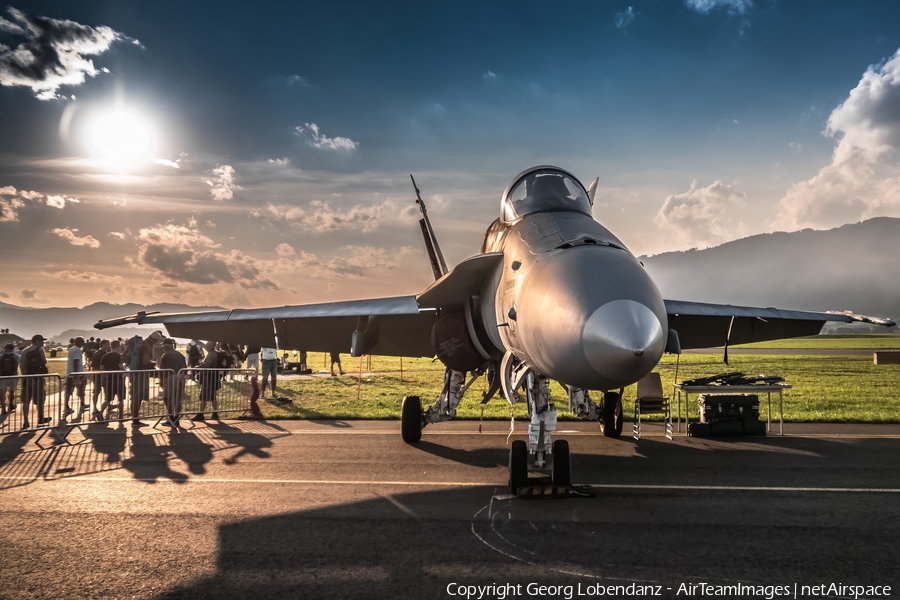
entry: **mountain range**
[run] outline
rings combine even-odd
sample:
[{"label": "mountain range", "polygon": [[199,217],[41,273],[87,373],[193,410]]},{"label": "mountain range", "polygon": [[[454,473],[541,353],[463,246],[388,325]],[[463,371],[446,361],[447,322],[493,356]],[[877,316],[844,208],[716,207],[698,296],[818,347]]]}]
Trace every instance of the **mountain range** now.
[{"label": "mountain range", "polygon": [[706,249],[667,253],[640,258],[666,298],[707,302],[815,311],[848,310],[867,315],[900,318],[900,263],[897,249],[900,244],[900,219],[882,217],[823,231],[808,229],[789,233],[781,232],[751,236]]},{"label": "mountain range", "polygon": [[[804,310],[851,310],[860,314],[900,318],[900,262],[897,249],[900,244],[900,219],[881,217],[824,231],[809,229],[790,233],[780,232],[751,236],[706,249],[664,253],[640,258],[666,298],[707,302]],[[121,305],[99,302],[80,308],[25,308],[0,302],[0,326],[27,338],[36,333],[64,341],[76,335],[97,335],[92,325],[100,319],[129,314],[139,311],[186,312],[222,309],[218,307],[162,303],[144,307],[134,303]],[[117,328],[117,337],[138,333],[141,328]]]},{"label": "mountain range", "polygon": [[[120,305],[103,302],[97,302],[82,308],[26,308],[0,302],[0,327],[29,340],[34,333],[39,333],[49,339],[63,341],[76,336],[96,336],[100,333],[92,327],[98,320],[133,314],[142,310],[164,312],[185,312],[221,310],[221,307],[201,306],[197,307],[183,304],[162,303],[145,306],[132,303]],[[115,337],[126,337],[139,333],[143,335],[160,326],[122,327],[114,329]]]}]

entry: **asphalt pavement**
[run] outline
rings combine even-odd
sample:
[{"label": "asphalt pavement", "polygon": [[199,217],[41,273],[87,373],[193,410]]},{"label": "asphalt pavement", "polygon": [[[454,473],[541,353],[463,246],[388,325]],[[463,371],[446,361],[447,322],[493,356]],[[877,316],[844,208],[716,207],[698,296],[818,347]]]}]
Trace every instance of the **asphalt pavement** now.
[{"label": "asphalt pavement", "polygon": [[[603,438],[595,424],[561,422],[558,434],[570,441],[574,483],[588,485],[593,497],[529,500],[510,498],[506,492],[508,422],[464,422],[428,426],[419,445],[403,444],[397,421],[227,421],[174,432],[99,423],[72,433],[64,444],[32,434],[0,436],[0,598],[460,598],[469,586],[482,586],[481,598],[651,597],[700,597],[698,585],[745,586],[742,597],[758,586],[786,586],[803,598],[803,586],[834,584],[900,587],[900,460],[900,425],[786,425],[787,436],[725,439],[664,438],[652,423],[641,440]],[[525,437],[526,423],[517,423],[512,439]]]}]

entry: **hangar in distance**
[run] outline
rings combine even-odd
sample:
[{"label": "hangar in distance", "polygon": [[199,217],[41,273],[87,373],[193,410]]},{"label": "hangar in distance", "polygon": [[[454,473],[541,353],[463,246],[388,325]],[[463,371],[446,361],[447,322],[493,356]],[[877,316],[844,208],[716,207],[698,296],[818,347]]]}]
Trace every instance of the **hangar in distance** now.
[{"label": "hangar in distance", "polygon": [[[442,392],[433,404],[423,410],[419,397],[403,398],[401,436],[408,443],[418,443],[424,426],[453,419],[462,396],[478,376],[490,377],[490,396],[501,389],[509,403],[527,402],[530,419],[528,442],[514,441],[510,451],[510,491],[527,483],[528,471],[549,471],[555,485],[570,485],[568,442],[554,438],[557,411],[550,399],[549,383],[554,379],[568,389],[569,409],[581,419],[598,421],[605,434],[614,437],[622,433],[622,390],[654,370],[664,352],[818,334],[826,321],[861,321],[892,327],[894,321],[845,312],[829,313],[735,306],[664,299],[641,263],[614,234],[592,218],[592,205],[598,179],[587,188],[568,171],[552,166],[537,166],[519,173],[501,195],[500,215],[487,229],[480,252],[448,270],[418,188],[415,195],[423,217],[419,221],[436,282],[417,295],[306,305],[183,314],[143,314],[100,321],[94,326],[101,329],[127,323],[163,324],[172,336],[287,349],[350,352],[351,356],[373,355],[437,357],[446,367]],[[588,390],[599,392],[597,403]]]}]

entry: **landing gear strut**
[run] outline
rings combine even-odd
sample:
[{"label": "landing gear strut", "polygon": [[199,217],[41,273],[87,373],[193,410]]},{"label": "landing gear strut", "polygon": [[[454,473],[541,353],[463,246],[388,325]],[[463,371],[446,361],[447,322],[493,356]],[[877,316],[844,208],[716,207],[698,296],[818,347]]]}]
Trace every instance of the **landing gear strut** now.
[{"label": "landing gear strut", "polygon": [[[539,472],[550,476],[555,484],[558,480],[560,486],[568,486],[570,482],[570,469],[567,443],[560,440],[553,443],[552,435],[555,430],[557,417],[555,407],[550,401],[549,380],[518,361],[511,353],[507,353],[501,364],[501,381],[504,393],[510,404],[515,404],[522,399],[519,390],[524,390],[530,417],[527,446],[522,440],[513,441],[510,449],[509,486],[511,494],[516,494],[520,487],[528,486],[528,471]],[[557,457],[556,452],[560,452],[561,456]]]},{"label": "landing gear strut", "polygon": [[457,408],[464,394],[479,376],[485,372],[487,366],[472,372],[472,378],[466,383],[466,373],[449,369],[445,369],[444,384],[440,397],[433,406],[424,411],[419,396],[408,396],[403,399],[401,415],[401,432],[403,441],[411,444],[421,441],[422,429],[428,424],[452,420],[456,415]]}]

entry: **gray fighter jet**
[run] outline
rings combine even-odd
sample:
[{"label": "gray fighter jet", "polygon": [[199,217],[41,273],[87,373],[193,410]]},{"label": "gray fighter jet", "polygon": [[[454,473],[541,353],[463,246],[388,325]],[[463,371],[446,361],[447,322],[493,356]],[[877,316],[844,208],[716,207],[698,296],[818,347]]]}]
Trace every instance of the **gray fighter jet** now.
[{"label": "gray fighter jet", "polygon": [[[436,282],[418,295],[321,304],[186,314],[140,314],[96,323],[98,329],[127,323],[164,324],[171,336],[307,351],[350,351],[351,356],[374,355],[436,357],[446,366],[443,389],[437,401],[424,411],[418,396],[403,399],[401,429],[404,442],[417,443],[425,426],[454,418],[461,398],[479,375],[490,379],[488,398],[500,390],[509,403],[527,402],[530,419],[528,442],[515,441],[510,450],[510,486],[512,493],[525,484],[530,470],[550,471],[554,485],[570,485],[568,442],[553,438],[557,412],[550,398],[549,384],[553,379],[567,388],[570,410],[581,419],[598,421],[606,436],[617,437],[623,429],[621,391],[654,370],[664,352],[679,353],[684,349],[726,345],[818,334],[826,321],[862,321],[891,327],[893,321],[849,313],[821,313],[665,300],[643,266],[617,237],[591,217],[597,178],[587,190],[571,173],[554,166],[538,166],[519,173],[502,194],[499,218],[488,227],[480,252],[448,270],[418,190],[416,201],[422,213],[420,225]],[[588,390],[601,393],[597,405]]]}]

